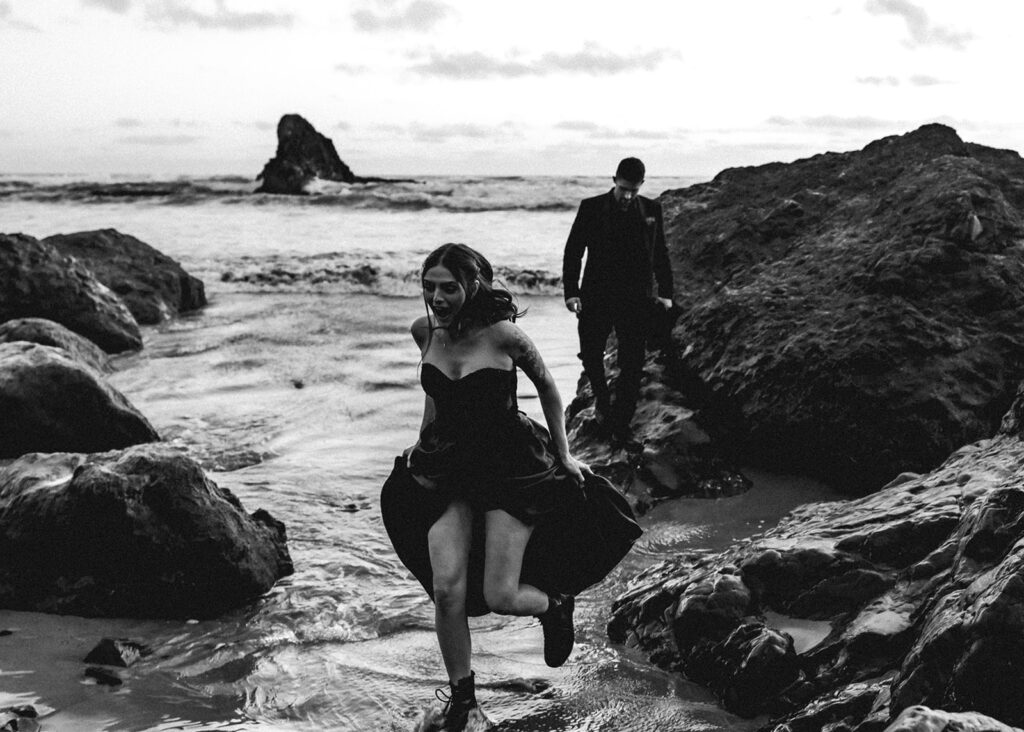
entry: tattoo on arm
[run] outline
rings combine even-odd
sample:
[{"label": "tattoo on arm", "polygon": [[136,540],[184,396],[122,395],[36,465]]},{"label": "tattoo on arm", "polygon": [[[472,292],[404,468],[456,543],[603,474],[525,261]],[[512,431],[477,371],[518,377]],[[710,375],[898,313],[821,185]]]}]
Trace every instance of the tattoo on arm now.
[{"label": "tattoo on arm", "polygon": [[517,331],[515,335],[513,363],[519,368],[535,383],[540,383],[544,378],[547,371],[540,354],[536,347],[524,333]]}]

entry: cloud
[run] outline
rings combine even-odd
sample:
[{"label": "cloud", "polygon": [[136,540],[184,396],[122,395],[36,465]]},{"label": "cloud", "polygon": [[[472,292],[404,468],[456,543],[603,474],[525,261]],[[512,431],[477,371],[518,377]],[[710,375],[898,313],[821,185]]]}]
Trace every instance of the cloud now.
[{"label": "cloud", "polygon": [[0,28],[7,27],[20,30],[36,31],[40,31],[40,28],[26,21],[14,17],[11,3],[7,0],[0,0]]},{"label": "cloud", "polygon": [[89,6],[102,8],[116,13],[123,14],[127,13],[131,6],[133,0],[81,0],[83,6]]},{"label": "cloud", "polygon": [[120,118],[115,120],[115,124],[120,127],[129,128],[134,128],[143,127],[144,123],[140,120],[136,118]]},{"label": "cloud", "polygon": [[[897,87],[902,85],[904,81],[899,78],[892,76],[881,77],[875,76],[859,77],[855,80],[859,83],[880,86],[890,86]],[[915,74],[906,78],[905,82],[912,86],[930,86],[950,83],[942,79],[928,75],[922,74]]]},{"label": "cloud", "polygon": [[928,86],[939,85],[949,83],[941,79],[928,75],[918,74],[910,77],[908,82],[912,85],[917,86]]},{"label": "cloud", "polygon": [[517,128],[509,121],[496,126],[470,123],[457,123],[434,125],[413,124],[409,129],[409,133],[415,141],[432,143],[445,142],[453,138],[484,140],[504,140],[517,139],[521,136]]},{"label": "cloud", "polygon": [[366,65],[362,65],[343,63],[335,64],[335,70],[346,74],[359,75],[367,72],[371,69]]},{"label": "cloud", "polygon": [[427,32],[454,12],[450,6],[435,0],[413,0],[402,10],[392,10],[393,2],[378,0],[377,6],[383,8],[383,13],[367,9],[361,9],[352,13],[352,18],[357,29],[366,32],[377,32],[409,30],[416,32]]},{"label": "cloud", "polygon": [[[230,10],[226,4],[226,0],[214,0],[215,8],[212,12],[203,12],[195,10],[183,0],[154,0],[146,6],[147,17],[160,25],[168,27],[193,26],[203,29],[250,30],[259,30],[277,27],[290,27],[294,21],[293,14],[262,12],[241,12]],[[97,0],[101,2],[109,2],[112,0]]]},{"label": "cloud", "polygon": [[867,77],[859,77],[856,79],[857,83],[879,86],[899,86],[901,83],[897,77],[891,76],[882,77],[876,76],[869,76]]},{"label": "cloud", "polygon": [[603,126],[592,122],[579,120],[568,120],[554,124],[555,129],[584,134],[590,138],[601,140],[609,139],[636,140],[662,140],[677,139],[680,134],[676,131],[636,129],[623,129],[616,127]]},{"label": "cloud", "polygon": [[783,126],[792,127],[801,126],[807,128],[838,130],[863,130],[886,129],[902,125],[902,122],[867,116],[855,116],[845,117],[834,115],[824,115],[811,117],[793,118],[774,116],[767,119],[767,123],[774,126]]},{"label": "cloud", "polygon": [[530,76],[545,76],[562,73],[586,74],[596,76],[617,74],[637,70],[650,71],[672,58],[678,58],[678,52],[670,49],[660,49],[629,55],[620,55],[589,42],[581,51],[569,54],[547,53],[534,59],[523,61],[513,58],[500,58],[477,52],[444,55],[432,53],[428,61],[411,66],[412,70],[425,75],[459,79],[478,79],[498,77],[511,78]]},{"label": "cloud", "polygon": [[945,26],[936,25],[931,22],[925,9],[905,0],[869,0],[865,6],[868,12],[875,15],[896,15],[904,20],[911,40],[908,44],[912,46],[927,45],[945,46],[955,50],[965,50],[967,43],[975,37],[971,33],[954,31]]},{"label": "cloud", "polygon": [[120,138],[120,142],[128,144],[152,146],[174,146],[191,144],[200,140],[201,138],[197,136],[187,135],[164,135],[156,134],[154,135],[131,135]]},{"label": "cloud", "polygon": [[568,120],[557,123],[553,126],[557,129],[582,132],[592,132],[600,130],[602,128],[594,122],[578,120]]}]

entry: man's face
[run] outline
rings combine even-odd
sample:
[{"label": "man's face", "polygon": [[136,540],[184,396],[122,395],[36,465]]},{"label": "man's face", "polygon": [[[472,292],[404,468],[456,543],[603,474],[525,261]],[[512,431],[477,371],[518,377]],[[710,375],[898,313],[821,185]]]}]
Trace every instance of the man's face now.
[{"label": "man's face", "polygon": [[613,190],[614,197],[620,209],[624,211],[628,209],[637,195],[644,181],[633,182],[621,177],[614,177],[613,179],[615,186]]}]

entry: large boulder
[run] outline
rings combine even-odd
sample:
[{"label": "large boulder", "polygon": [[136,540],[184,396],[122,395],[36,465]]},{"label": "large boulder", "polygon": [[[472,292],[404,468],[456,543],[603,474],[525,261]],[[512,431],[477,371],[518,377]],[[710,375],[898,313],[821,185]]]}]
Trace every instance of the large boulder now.
[{"label": "large boulder", "polygon": [[86,265],[99,280],[123,300],[139,324],[156,324],[178,313],[199,309],[207,304],[203,282],[187,273],[176,261],[135,237],[109,229],[50,236],[43,240],[65,256],[73,257]]},{"label": "large boulder", "polygon": [[107,355],[91,341],[52,321],[40,318],[21,318],[0,323],[0,343],[23,341],[60,348],[66,351],[77,361],[101,373],[110,371],[110,364]]},{"label": "large boulder", "polygon": [[993,433],[1024,372],[1024,183],[1024,161],[1015,153],[963,142],[951,128],[932,123],[905,135],[883,138],[855,152],[823,154],[795,162],[725,170],[709,182],[661,194],[681,313],[673,335],[685,372],[699,375],[709,396],[696,419],[732,455],[779,470],[813,475],[857,493],[876,489],[904,470],[928,471],[960,445]]},{"label": "large boulder", "polygon": [[100,373],[78,361],[64,349],[23,341],[0,343],[0,458],[16,457],[29,452],[56,452],[61,451],[92,452],[109,450],[159,440],[159,436],[147,420],[124,396],[105,381]]},{"label": "large boulder", "polygon": [[331,140],[320,133],[306,120],[298,114],[286,114],[280,119],[277,129],[278,142],[275,157],[269,160],[256,179],[263,181],[256,192],[283,194],[303,194],[308,183],[315,179],[353,183],[358,179],[340,158]]},{"label": "large boulder", "polygon": [[283,525],[261,509],[249,515],[231,492],[213,484],[195,461],[165,445],[146,445],[102,454],[29,454],[0,469],[0,608],[92,616],[172,618],[211,618],[252,601],[293,570]]},{"label": "large boulder", "polygon": [[722,553],[672,557],[643,573],[614,604],[608,632],[612,640],[642,649],[655,662],[712,688],[728,708],[745,715],[767,714],[777,719],[764,729],[789,732],[817,730],[846,719],[850,730],[870,718],[877,724],[862,729],[881,729],[907,707],[922,704],[945,711],[977,711],[1020,727],[1024,720],[1024,578],[1024,384],[995,437],[964,446],[928,475],[904,474],[878,492],[859,499],[801,506],[774,528]]},{"label": "large boulder", "polygon": [[62,255],[52,246],[24,234],[0,234],[0,322],[18,318],[44,318],[54,321],[91,340],[108,353],[141,349],[142,339],[138,324],[122,300],[101,283],[85,265]]}]

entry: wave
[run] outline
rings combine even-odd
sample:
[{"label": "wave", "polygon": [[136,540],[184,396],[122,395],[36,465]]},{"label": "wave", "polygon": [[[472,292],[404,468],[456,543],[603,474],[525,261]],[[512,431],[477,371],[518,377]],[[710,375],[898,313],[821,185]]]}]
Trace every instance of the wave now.
[{"label": "wave", "polygon": [[[235,291],[259,293],[280,292],[326,293],[347,292],[402,297],[419,296],[419,272],[417,264],[397,264],[354,259],[348,254],[326,255],[263,259],[244,259],[229,263],[219,262],[219,273],[204,271],[199,276],[212,276],[220,281],[218,286]],[[498,266],[495,272],[495,283],[518,295],[559,295],[562,291],[561,274],[541,269],[532,269]]]},{"label": "wave", "polygon": [[413,212],[430,210],[455,213],[495,212],[563,212],[575,210],[581,198],[600,190],[592,178],[528,178],[519,176],[469,177],[440,176],[414,180],[381,180],[353,184],[316,180],[307,187],[307,195],[296,196],[256,193],[257,181],[243,176],[227,175],[199,178],[184,177],[169,180],[106,178],[76,180],[61,176],[0,176],[0,201],[21,201],[55,203],[108,204],[145,203],[149,205],[186,206],[217,204],[268,207],[299,208],[308,206],[380,211]]}]

